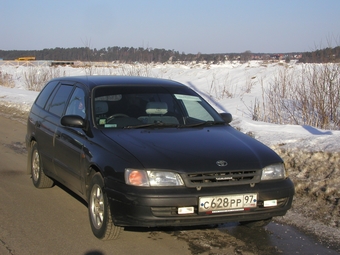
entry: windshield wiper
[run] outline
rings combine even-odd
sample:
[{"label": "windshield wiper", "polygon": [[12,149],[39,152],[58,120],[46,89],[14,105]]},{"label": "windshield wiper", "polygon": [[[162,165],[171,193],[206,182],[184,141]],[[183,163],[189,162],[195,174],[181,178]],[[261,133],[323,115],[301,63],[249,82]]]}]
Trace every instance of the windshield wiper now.
[{"label": "windshield wiper", "polygon": [[134,126],[127,126],[123,128],[128,129],[135,129],[144,128],[163,127],[170,127],[187,128],[203,126],[207,126],[222,125],[226,123],[223,121],[203,121],[201,122],[187,125],[173,124],[160,122],[143,124]]},{"label": "windshield wiper", "polygon": [[189,128],[191,127],[206,126],[221,125],[226,123],[223,121],[202,121],[202,122],[186,125],[182,125],[179,127],[189,127]]},{"label": "windshield wiper", "polygon": [[178,124],[174,124],[159,122],[155,122],[157,123],[150,123],[144,124],[133,126],[127,126],[123,128],[128,129],[136,129],[140,128],[159,127],[179,127],[179,125]]}]

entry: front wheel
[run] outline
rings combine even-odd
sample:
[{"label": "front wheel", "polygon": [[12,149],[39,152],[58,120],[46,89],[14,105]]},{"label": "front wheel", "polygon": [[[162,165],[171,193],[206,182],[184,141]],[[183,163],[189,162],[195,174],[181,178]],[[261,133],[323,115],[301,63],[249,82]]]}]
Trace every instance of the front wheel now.
[{"label": "front wheel", "polygon": [[122,227],[115,226],[112,219],[110,208],[107,196],[103,189],[104,183],[103,179],[100,173],[97,173],[92,176],[89,196],[88,203],[88,209],[91,227],[93,234],[98,238],[104,240],[117,239],[120,234]]},{"label": "front wheel", "polygon": [[52,179],[45,175],[44,171],[43,170],[42,163],[40,155],[37,144],[34,140],[31,144],[31,160],[30,164],[32,179],[34,186],[38,188],[49,188],[53,186],[54,182]]}]

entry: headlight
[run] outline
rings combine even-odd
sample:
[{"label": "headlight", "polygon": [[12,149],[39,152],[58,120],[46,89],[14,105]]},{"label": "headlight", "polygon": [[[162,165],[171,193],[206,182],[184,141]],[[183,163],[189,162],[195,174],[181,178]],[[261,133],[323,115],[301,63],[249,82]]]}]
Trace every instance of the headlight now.
[{"label": "headlight", "polygon": [[128,169],[126,169],[125,172],[125,180],[126,184],[130,185],[139,186],[183,186],[184,184],[183,180],[182,179],[179,174],[172,172],[167,171],[151,170]]},{"label": "headlight", "polygon": [[261,180],[271,180],[280,179],[284,179],[287,177],[284,165],[281,162],[280,164],[276,164],[270,165],[262,169],[262,173]]}]

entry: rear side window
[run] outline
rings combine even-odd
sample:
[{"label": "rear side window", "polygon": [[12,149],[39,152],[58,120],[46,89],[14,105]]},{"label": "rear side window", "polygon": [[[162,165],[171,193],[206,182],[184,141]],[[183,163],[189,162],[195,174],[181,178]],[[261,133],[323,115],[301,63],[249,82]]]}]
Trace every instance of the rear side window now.
[{"label": "rear side window", "polygon": [[47,101],[51,95],[56,86],[57,86],[58,82],[59,81],[53,81],[49,83],[43,88],[43,89],[38,96],[36,100],[36,105],[38,105],[40,107],[44,108],[44,105],[45,107]]},{"label": "rear side window", "polygon": [[60,117],[61,117],[68,99],[73,88],[73,86],[71,85],[61,85],[58,90],[49,107],[49,112],[50,112]]}]

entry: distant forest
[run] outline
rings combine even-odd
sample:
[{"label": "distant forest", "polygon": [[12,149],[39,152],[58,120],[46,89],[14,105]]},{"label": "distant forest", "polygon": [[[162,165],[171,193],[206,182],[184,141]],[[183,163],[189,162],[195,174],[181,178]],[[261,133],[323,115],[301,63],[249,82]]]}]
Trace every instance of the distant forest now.
[{"label": "distant forest", "polygon": [[302,56],[299,61],[305,63],[326,63],[330,62],[339,63],[340,61],[340,46],[336,46],[338,47],[332,48],[329,47],[324,49],[318,50],[311,52],[306,52],[302,54]]},{"label": "distant forest", "polygon": [[340,47],[322,49],[311,52],[297,53],[272,54],[260,53],[252,53],[251,51],[247,51],[240,53],[202,54],[204,53],[191,54],[187,54],[172,50],[146,48],[120,47],[114,46],[116,47],[109,47],[98,50],[96,48],[92,49],[88,47],[70,48],[60,48],[37,50],[0,50],[0,59],[7,60],[14,60],[20,57],[33,56],[38,60],[71,61],[91,61],[97,62],[102,61],[109,62],[132,63],[138,62],[143,63],[160,62],[158,63],[173,62],[190,62],[194,61],[201,62],[205,61],[211,63],[218,63],[233,60],[248,61],[254,59],[261,59],[265,60],[276,59],[284,59],[287,61],[298,58],[300,62],[340,62]]}]

